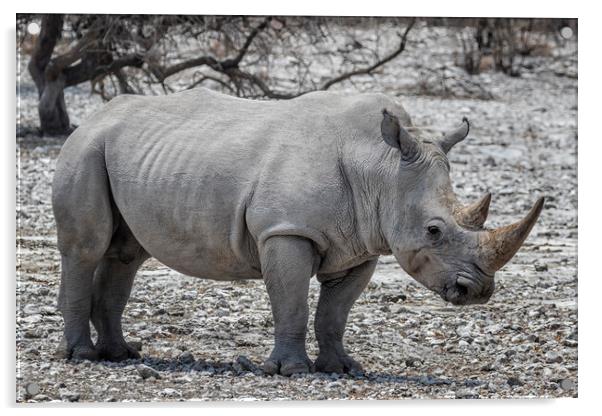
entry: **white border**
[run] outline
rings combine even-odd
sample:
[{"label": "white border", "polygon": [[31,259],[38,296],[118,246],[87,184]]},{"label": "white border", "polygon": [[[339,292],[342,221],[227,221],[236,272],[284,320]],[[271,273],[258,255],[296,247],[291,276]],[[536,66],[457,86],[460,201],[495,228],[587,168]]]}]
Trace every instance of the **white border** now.
[{"label": "white border", "polygon": [[21,12],[29,12],[108,13],[199,14],[312,15],[356,16],[426,16],[461,17],[495,16],[504,17],[578,17],[579,6],[555,0],[543,2],[529,2],[522,0],[508,0],[493,2],[462,0],[448,1],[424,0],[411,2],[376,0],[354,2],[342,0],[335,1],[315,0],[292,1],[270,0],[234,1],[230,0],[205,2],[195,1],[156,2],[137,0],[124,1],[114,0],[85,3],[76,0],[28,1],[21,2],[16,8]]},{"label": "white border", "polygon": [[[55,0],[47,1],[29,0],[25,2],[5,2],[1,15],[3,22],[3,50],[2,80],[8,97],[2,100],[4,135],[0,140],[3,173],[0,192],[3,197],[2,228],[2,255],[4,294],[1,347],[3,362],[0,389],[3,407],[9,407],[8,413],[29,414],[40,410],[46,414],[100,414],[142,411],[146,414],[164,414],[169,407],[176,407],[178,412],[220,414],[225,412],[258,414],[290,412],[305,414],[318,411],[336,411],[364,413],[373,407],[382,411],[427,414],[504,414],[524,411],[551,414],[580,414],[596,407],[602,376],[600,361],[600,307],[601,279],[596,270],[600,238],[601,177],[599,158],[602,153],[600,132],[600,74],[602,66],[599,51],[601,17],[592,1],[589,6],[578,2],[508,0],[493,2],[458,0],[446,1],[386,1],[372,0],[363,2],[311,0],[296,1],[266,0],[205,2],[201,0],[182,2],[166,2],[107,0],[95,3]],[[142,405],[98,405],[86,410],[81,405],[33,407],[15,406],[14,401],[15,257],[15,94],[15,16],[17,12],[229,14],[318,15],[369,15],[432,16],[579,17],[579,325],[579,399],[480,401],[448,401],[360,402],[346,403],[302,402],[255,404],[218,403],[209,407],[198,408],[191,404],[164,404],[148,408]]]}]

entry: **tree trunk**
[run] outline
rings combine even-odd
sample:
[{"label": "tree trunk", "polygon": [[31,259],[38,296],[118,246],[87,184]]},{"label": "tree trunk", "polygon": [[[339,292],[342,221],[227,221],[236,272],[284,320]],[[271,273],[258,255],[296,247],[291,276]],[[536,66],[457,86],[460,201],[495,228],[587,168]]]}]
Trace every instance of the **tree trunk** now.
[{"label": "tree trunk", "polygon": [[57,79],[51,81],[47,79],[38,103],[38,112],[40,120],[40,126],[43,133],[52,135],[61,134],[67,134],[71,132],[71,126],[64,98],[64,90],[65,84],[63,75]]},{"label": "tree trunk", "polygon": [[50,70],[49,66],[55,46],[61,35],[63,24],[63,15],[43,15],[41,27],[41,31],[37,39],[31,59],[28,65],[28,69],[37,88],[39,97],[38,110],[40,121],[40,127],[43,134],[70,134],[71,128],[64,98],[65,79],[62,73]]}]

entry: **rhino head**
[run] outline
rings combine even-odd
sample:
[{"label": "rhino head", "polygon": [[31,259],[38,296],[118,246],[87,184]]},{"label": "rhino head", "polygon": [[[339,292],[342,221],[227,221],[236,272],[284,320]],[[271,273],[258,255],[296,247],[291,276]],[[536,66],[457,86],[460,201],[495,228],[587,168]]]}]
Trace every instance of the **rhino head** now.
[{"label": "rhino head", "polygon": [[387,144],[393,147],[400,167],[391,176],[387,191],[381,202],[381,229],[388,246],[403,269],[416,280],[454,305],[486,303],[495,289],[494,273],[504,266],[516,253],[530,232],[542,210],[544,199],[540,198],[525,217],[516,223],[495,229],[483,228],[487,216],[491,195],[487,194],[480,200],[470,206],[462,206],[453,193],[449,172],[448,151],[467,136],[469,129],[468,120],[464,119],[461,127],[437,140],[419,140],[401,126],[398,119],[384,109],[381,125],[382,137]]}]

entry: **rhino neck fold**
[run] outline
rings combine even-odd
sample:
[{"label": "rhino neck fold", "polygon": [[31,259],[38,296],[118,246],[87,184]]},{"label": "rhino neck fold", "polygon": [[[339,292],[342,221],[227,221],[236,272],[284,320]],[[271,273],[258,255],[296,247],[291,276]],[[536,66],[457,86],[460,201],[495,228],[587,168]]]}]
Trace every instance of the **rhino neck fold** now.
[{"label": "rhino neck fold", "polygon": [[383,190],[383,186],[386,182],[379,176],[383,174],[382,169],[371,169],[371,166],[375,165],[374,161],[367,160],[355,161],[347,159],[347,163],[340,163],[340,171],[343,177],[348,197],[348,209],[353,225],[351,233],[343,236],[353,247],[353,251],[359,254],[382,255],[391,253],[390,249],[387,243],[382,230],[382,212],[381,201]]}]

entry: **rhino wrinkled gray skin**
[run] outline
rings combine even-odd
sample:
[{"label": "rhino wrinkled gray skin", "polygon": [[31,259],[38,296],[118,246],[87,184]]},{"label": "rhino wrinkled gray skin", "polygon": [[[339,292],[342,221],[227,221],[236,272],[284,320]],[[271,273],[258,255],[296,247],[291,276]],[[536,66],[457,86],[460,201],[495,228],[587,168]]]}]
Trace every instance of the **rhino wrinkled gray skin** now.
[{"label": "rhino wrinkled gray skin", "polygon": [[[459,203],[452,190],[446,153],[469,133],[467,120],[456,130],[440,138],[424,139],[413,126],[403,107],[381,93],[348,95],[317,91],[289,101],[255,101],[229,97],[201,88],[162,97],[118,96],[79,127],[66,141],[60,153],[53,185],[53,205],[62,264],[59,306],[64,318],[64,337],[58,351],[66,358],[119,360],[138,357],[138,352],[124,341],[120,322],[138,268],[151,256],[183,274],[217,280],[264,279],[274,315],[275,347],[263,366],[266,372],[286,375],[309,371],[340,372],[361,370],[361,366],[344,351],[343,336],[348,313],[374,272],[378,256],[392,253],[406,272],[447,301],[458,305],[487,302],[494,289],[494,275],[516,252],[532,228],[542,208],[544,199],[539,200],[525,218],[512,225],[493,230],[484,230],[491,194],[466,207]],[[305,350],[308,311],[307,298],[310,278],[315,275],[322,285],[314,324],[320,352],[313,366]],[[96,345],[91,341],[90,320],[98,333]]]}]

